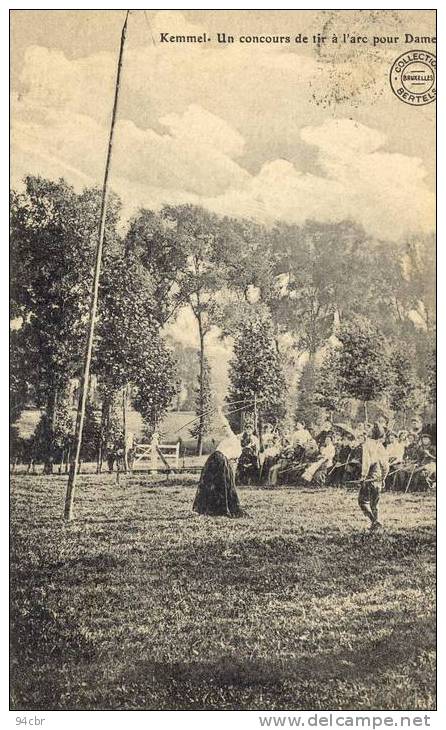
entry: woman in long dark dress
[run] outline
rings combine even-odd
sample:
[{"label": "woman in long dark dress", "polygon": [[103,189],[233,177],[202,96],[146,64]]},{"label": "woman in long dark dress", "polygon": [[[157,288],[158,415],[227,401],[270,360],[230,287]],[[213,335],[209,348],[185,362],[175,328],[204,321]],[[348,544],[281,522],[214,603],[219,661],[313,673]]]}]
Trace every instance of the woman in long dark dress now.
[{"label": "woman in long dark dress", "polygon": [[241,443],[228,424],[225,428],[226,436],[218,445],[216,450],[209,456],[202,470],[196,495],[192,509],[202,515],[237,517],[245,514],[241,507],[235,487],[235,463],[241,453]]}]

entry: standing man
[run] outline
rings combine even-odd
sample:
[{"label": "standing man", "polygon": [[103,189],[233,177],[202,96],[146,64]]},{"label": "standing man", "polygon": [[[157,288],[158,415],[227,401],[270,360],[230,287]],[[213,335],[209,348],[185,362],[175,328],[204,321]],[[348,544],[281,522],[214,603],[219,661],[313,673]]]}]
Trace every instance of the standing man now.
[{"label": "standing man", "polygon": [[358,502],[361,509],[371,523],[370,529],[373,531],[383,528],[378,519],[378,504],[383,486],[389,470],[388,457],[385,449],[383,443],[385,436],[384,428],[379,423],[375,423],[372,429],[370,436],[366,437],[362,449],[362,468],[361,475],[362,481],[358,497]]}]

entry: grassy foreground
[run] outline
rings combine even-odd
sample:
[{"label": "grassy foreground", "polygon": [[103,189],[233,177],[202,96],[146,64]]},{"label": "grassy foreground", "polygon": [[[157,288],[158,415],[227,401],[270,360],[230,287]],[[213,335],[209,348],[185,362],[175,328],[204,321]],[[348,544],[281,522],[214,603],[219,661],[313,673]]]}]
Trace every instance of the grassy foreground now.
[{"label": "grassy foreground", "polygon": [[381,535],[370,536],[356,503],[356,493],[342,490],[239,489],[241,500],[251,517],[235,520],[199,517],[190,511],[195,482],[182,478],[168,484],[134,476],[117,485],[114,476],[81,476],[76,505],[76,521],[67,525],[61,520],[66,477],[18,476],[12,479],[11,511],[12,533],[12,709],[289,709],[435,709],[435,496],[383,494],[381,514],[387,530]]}]

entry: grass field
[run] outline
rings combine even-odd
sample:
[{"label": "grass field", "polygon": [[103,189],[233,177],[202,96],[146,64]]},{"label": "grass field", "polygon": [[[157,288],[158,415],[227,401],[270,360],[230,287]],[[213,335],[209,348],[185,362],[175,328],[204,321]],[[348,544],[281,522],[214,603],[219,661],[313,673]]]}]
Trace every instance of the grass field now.
[{"label": "grass field", "polygon": [[371,536],[357,506],[355,493],[342,490],[240,489],[240,499],[251,517],[234,520],[198,517],[190,511],[195,486],[192,477],[166,483],[135,476],[117,485],[114,476],[81,476],[76,505],[76,521],[66,525],[62,520],[65,477],[14,476],[11,500],[12,544],[12,708],[17,709],[358,709],[435,709],[435,498],[431,494],[382,495],[383,534]]}]

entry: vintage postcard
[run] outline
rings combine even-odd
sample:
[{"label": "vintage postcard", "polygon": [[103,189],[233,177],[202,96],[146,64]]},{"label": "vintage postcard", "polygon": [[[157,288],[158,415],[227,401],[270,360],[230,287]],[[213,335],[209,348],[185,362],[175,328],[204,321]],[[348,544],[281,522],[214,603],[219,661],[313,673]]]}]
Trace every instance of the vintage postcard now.
[{"label": "vintage postcard", "polygon": [[326,724],[320,713],[336,711],[342,725],[355,725],[353,711],[404,711],[425,727],[436,707],[436,59],[436,10],[16,10],[10,12],[11,51],[10,350],[11,707],[21,724],[44,725],[47,710],[257,710],[257,725],[269,727],[277,710],[287,726],[309,710],[315,727]]}]

